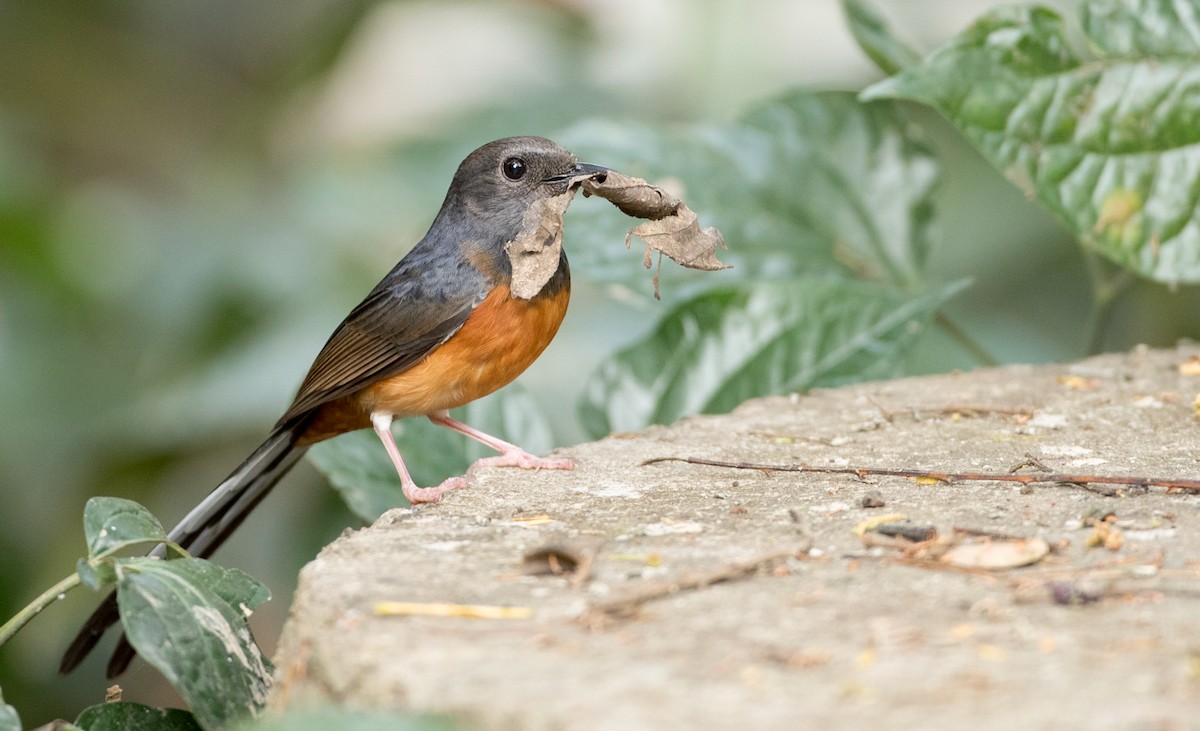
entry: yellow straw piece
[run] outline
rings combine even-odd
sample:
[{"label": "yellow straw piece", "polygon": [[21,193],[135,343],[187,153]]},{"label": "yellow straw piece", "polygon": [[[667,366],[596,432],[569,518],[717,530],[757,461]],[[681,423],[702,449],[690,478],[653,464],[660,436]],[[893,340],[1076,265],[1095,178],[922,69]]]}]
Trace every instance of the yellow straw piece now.
[{"label": "yellow straw piece", "polygon": [[887,523],[903,521],[908,520],[905,514],[894,513],[874,517],[859,523],[854,530],[855,534],[861,536],[867,532],[875,529]]},{"label": "yellow straw piece", "polygon": [[532,617],[532,609],[528,607],[509,607],[493,605],[472,605],[449,603],[429,603],[386,601],[374,604],[373,612],[377,616],[422,616],[453,617],[475,619],[527,619]]}]

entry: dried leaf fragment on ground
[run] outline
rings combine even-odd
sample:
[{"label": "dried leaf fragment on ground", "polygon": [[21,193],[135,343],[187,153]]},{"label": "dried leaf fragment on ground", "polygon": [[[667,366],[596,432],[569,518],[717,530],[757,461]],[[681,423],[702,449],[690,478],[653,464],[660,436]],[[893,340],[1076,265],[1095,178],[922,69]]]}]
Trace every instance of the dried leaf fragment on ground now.
[{"label": "dried leaf fragment on ground", "polygon": [[960,543],[952,546],[940,557],[941,561],[950,565],[966,568],[977,568],[990,570],[1016,568],[1039,562],[1049,554],[1050,548],[1047,542],[1041,538],[1036,537],[1027,539],[990,540]]},{"label": "dried leaf fragment on ground", "polygon": [[[726,248],[721,232],[714,227],[701,227],[696,213],[686,206],[682,200],[668,192],[641,179],[610,171],[607,175],[586,180],[581,184],[585,195],[594,195],[606,199],[627,215],[648,220],[630,230],[625,240],[628,248],[632,236],[636,235],[648,245],[643,264],[648,270],[652,265],[651,252],[656,251],[663,255],[688,268],[712,271],[730,268],[716,257],[716,247]],[[654,277],[655,297],[659,297],[657,272]]]}]

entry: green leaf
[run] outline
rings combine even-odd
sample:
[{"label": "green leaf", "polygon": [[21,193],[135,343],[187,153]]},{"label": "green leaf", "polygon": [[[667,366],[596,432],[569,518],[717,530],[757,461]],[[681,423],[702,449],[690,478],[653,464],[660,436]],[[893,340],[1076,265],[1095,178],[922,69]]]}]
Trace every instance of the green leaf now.
[{"label": "green leaf", "polygon": [[327,731],[335,729],[339,731],[378,731],[382,729],[389,731],[456,731],[464,727],[449,716],[424,715],[363,711],[340,708],[309,708],[285,712],[281,715],[256,720],[237,725],[235,731]]},{"label": "green leaf", "polygon": [[[397,473],[376,434],[370,429],[343,435],[310,448],[307,457],[341,494],[350,509],[366,521],[373,521],[389,509],[408,505],[402,494]],[[410,474],[419,486],[437,485],[449,477],[463,474],[474,460],[495,453],[484,445],[421,418],[399,420],[393,426],[393,433]],[[534,399],[516,383],[497,393],[468,405],[456,417],[484,431],[514,443],[535,454],[555,446],[547,420]]]},{"label": "green leaf", "polygon": [[22,724],[19,715],[14,707],[5,703],[2,692],[0,692],[0,731],[22,731]]},{"label": "green leaf", "polygon": [[1200,186],[1196,185],[1200,163],[1200,56],[1195,4],[1166,0],[1093,0],[1082,3],[1082,26],[1089,49],[1076,49],[1059,13],[1039,6],[1003,8],[993,11],[917,65],[864,91],[863,98],[901,97],[929,103],[946,115],[1007,178],[1054,213],[1083,244],[1130,270],[1163,282],[1200,282]]},{"label": "green leaf", "polygon": [[894,104],[863,105],[852,94],[830,93],[793,95],[750,112],[744,122],[771,140],[769,172],[758,191],[759,201],[789,217],[796,228],[820,239],[824,248],[842,267],[859,277],[911,289],[921,287],[925,259],[934,237],[934,212],[932,196],[940,174],[938,161]]},{"label": "green leaf", "polygon": [[111,554],[125,547],[139,544],[160,542],[166,540],[166,534],[158,520],[144,507],[134,501],[111,497],[92,497],[86,504],[84,514],[84,527],[89,557],[94,558]]},{"label": "green leaf", "polygon": [[762,283],[752,288],[729,288],[712,291],[685,303],[668,314],[653,334],[605,361],[587,384],[580,417],[592,436],[639,429],[651,423],[669,423],[691,413],[727,411],[748,398],[895,375],[904,353],[922,333],[936,309],[965,285],[959,282],[916,297],[879,285],[807,278],[790,282]]},{"label": "green leaf", "polygon": [[95,560],[81,557],[77,562],[76,570],[82,584],[92,590],[97,591],[115,584],[117,579],[114,560]]},{"label": "green leaf", "polygon": [[77,718],[76,725],[89,731],[200,731],[200,727],[191,713],[178,709],[161,709],[131,702],[111,702],[95,705],[84,709]]},{"label": "green leaf", "polygon": [[1102,2],[1086,2],[1081,5],[1082,24],[1088,38],[1105,57],[1164,57],[1173,56],[1194,57],[1200,54],[1200,7],[1188,0],[1106,0]]},{"label": "green leaf", "polygon": [[920,56],[915,50],[895,37],[884,19],[869,0],[842,0],[842,6],[850,31],[866,55],[886,74],[891,75],[920,61]]},{"label": "green leaf", "polygon": [[[764,277],[780,279],[801,274],[853,274],[914,290],[920,287],[925,256],[933,238],[933,191],[941,172],[936,159],[893,103],[862,104],[849,93],[794,91],[755,108],[727,125],[660,128],[623,123],[587,122],[563,133],[568,145],[588,159],[648,180],[673,185],[705,225],[715,225],[723,232],[730,251],[721,255],[736,267],[719,273],[685,271],[669,265],[664,271],[664,297],[680,282],[687,293],[736,281],[758,281]],[[634,222],[601,201],[579,201],[568,211],[567,242],[574,272],[580,277],[618,284],[649,295],[650,277],[641,266],[641,257],[623,250],[625,232]]]},{"label": "green leaf", "polygon": [[264,586],[239,570],[225,569],[202,559],[159,560],[147,558],[122,559],[117,599],[126,635],[140,656],[161,672],[180,693],[203,728],[214,729],[257,711],[263,704],[270,681],[271,669],[253,639],[245,618],[269,596]]}]

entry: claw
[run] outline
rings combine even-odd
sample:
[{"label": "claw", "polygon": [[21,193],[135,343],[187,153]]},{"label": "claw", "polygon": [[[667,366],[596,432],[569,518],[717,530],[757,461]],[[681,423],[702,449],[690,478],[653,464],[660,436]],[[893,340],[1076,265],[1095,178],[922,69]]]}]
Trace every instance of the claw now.
[{"label": "claw", "polygon": [[492,467],[515,467],[534,470],[546,469],[563,470],[573,470],[576,466],[573,460],[562,458],[544,458],[535,456],[523,450],[517,449],[495,456],[482,458],[473,463],[468,470],[468,475],[481,468]]}]

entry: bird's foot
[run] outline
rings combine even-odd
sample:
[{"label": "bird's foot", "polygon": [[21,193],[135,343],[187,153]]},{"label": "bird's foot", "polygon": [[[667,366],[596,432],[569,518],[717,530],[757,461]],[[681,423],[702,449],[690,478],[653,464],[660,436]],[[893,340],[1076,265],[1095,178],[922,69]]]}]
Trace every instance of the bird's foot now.
[{"label": "bird's foot", "polygon": [[451,477],[435,487],[422,488],[412,484],[402,484],[403,495],[413,504],[422,503],[432,503],[440,501],[443,494],[452,490],[460,488],[468,484],[470,480],[465,477]]},{"label": "bird's foot", "polygon": [[516,467],[533,470],[545,469],[566,470],[573,470],[576,466],[574,461],[566,458],[550,458],[538,457],[520,449],[506,451],[497,456],[482,458],[473,463],[469,469],[468,474],[475,472],[478,468],[489,467]]}]

